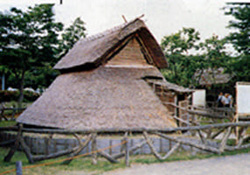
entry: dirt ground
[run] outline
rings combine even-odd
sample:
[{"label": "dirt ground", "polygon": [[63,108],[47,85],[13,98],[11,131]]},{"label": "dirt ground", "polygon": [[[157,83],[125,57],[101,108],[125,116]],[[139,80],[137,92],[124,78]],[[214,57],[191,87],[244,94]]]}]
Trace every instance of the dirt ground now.
[{"label": "dirt ground", "polygon": [[128,168],[120,170],[117,170],[105,173],[104,175],[161,175],[179,175],[177,174],[184,175],[250,175],[250,153],[248,154],[243,154],[232,156],[221,157],[201,160],[184,161],[165,163],[159,163],[147,165],[148,164],[135,164]]},{"label": "dirt ground", "polygon": [[[123,169],[119,169],[101,174],[104,175],[250,175],[250,153],[247,154],[242,154],[231,156],[220,157],[200,160],[183,161],[171,162],[162,163],[148,164],[132,164],[131,167]],[[58,175],[88,175],[97,173],[87,173],[83,171],[61,171]]]}]

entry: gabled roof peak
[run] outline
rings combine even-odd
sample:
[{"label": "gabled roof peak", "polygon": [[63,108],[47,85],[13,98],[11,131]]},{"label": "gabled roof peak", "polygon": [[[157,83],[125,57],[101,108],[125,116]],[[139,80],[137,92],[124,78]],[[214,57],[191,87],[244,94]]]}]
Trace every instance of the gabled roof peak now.
[{"label": "gabled roof peak", "polygon": [[78,68],[87,64],[92,64],[96,66],[103,64],[103,60],[107,60],[111,52],[122,44],[125,39],[135,33],[137,33],[137,36],[140,37],[144,45],[153,59],[155,65],[159,68],[165,68],[167,65],[167,63],[163,53],[159,45],[142,20],[138,16],[138,18],[122,24],[113,28],[97,34],[81,40],[77,42],[71,50],[56,64],[54,68],[60,70],[71,70],[77,67]]}]

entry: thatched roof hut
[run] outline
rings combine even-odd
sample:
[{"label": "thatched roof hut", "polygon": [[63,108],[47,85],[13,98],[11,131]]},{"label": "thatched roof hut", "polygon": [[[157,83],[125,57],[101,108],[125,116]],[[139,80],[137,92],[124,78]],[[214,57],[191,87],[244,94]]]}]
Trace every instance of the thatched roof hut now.
[{"label": "thatched roof hut", "polygon": [[204,86],[210,86],[214,84],[225,84],[229,82],[233,77],[233,75],[231,75],[228,73],[224,73],[224,68],[219,68],[214,70],[210,68],[208,69],[201,70],[197,70],[194,75],[194,77],[198,83],[199,85]]},{"label": "thatched roof hut", "polygon": [[45,93],[19,116],[17,122],[29,125],[68,129],[95,130],[101,130],[106,131],[111,129],[116,130],[129,129],[134,130],[146,128],[147,129],[163,129],[167,127],[176,127],[175,122],[169,114],[167,109],[162,103],[158,96],[154,92],[146,80],[150,79],[165,80],[157,68],[163,68],[167,66],[166,60],[158,44],[142,20],[138,19],[134,20],[94,36],[79,41],[68,53],[68,54],[57,63],[54,68],[60,70],[62,74],[58,76]]}]

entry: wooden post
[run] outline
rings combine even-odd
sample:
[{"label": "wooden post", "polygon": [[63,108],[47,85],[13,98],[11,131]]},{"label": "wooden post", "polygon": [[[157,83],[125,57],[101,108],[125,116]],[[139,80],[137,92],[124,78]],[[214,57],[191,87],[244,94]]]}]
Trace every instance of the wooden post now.
[{"label": "wooden post", "polygon": [[92,164],[96,165],[97,163],[97,152],[96,154],[97,146],[96,141],[97,133],[93,133],[92,142],[91,146],[92,156]]},{"label": "wooden post", "polygon": [[227,141],[231,133],[232,127],[229,127],[225,133],[221,141],[219,150],[221,151],[219,152],[224,152],[225,146],[226,148]]},{"label": "wooden post", "polygon": [[[78,148],[75,152],[74,151],[70,157],[76,156],[80,154],[82,150],[86,147],[88,148],[88,145],[92,138],[92,134],[90,134],[90,136],[89,134],[83,143],[82,142],[80,138],[78,138],[79,146],[79,150]],[[65,161],[61,164],[68,164],[74,159],[70,159]]]},{"label": "wooden post", "polygon": [[19,145],[21,137],[22,132],[22,128],[23,126],[21,123],[18,127],[18,131],[15,143],[13,147],[12,146],[8,154],[4,159],[5,162],[9,162],[17,149]]},{"label": "wooden post", "polygon": [[163,151],[163,146],[162,143],[163,145],[162,141],[163,143],[162,138],[159,138],[160,143],[159,147],[160,145],[160,153],[164,152]]},{"label": "wooden post", "polygon": [[44,144],[44,151],[45,155],[48,155],[49,153],[49,140],[46,136],[44,139],[45,146]]},{"label": "wooden post", "polygon": [[109,150],[109,154],[112,155],[112,139],[110,139],[109,142],[109,146],[110,146]]},{"label": "wooden post", "polygon": [[16,108],[14,107],[12,111],[12,116],[11,120],[14,121],[15,120]]},{"label": "wooden post", "polygon": [[[134,153],[132,152],[140,148],[147,143],[145,140],[141,142],[132,147],[131,148],[129,151],[130,153]],[[114,159],[118,159],[124,156],[125,156],[125,152],[121,152],[123,153],[119,153],[112,156]]]},{"label": "wooden post", "polygon": [[21,161],[17,161],[16,164],[16,175],[22,175],[22,162]]},{"label": "wooden post", "polygon": [[26,154],[27,159],[28,157],[29,163],[34,163],[33,157],[31,153],[30,149],[26,144],[22,136],[20,139],[20,142],[25,154]]},{"label": "wooden post", "polygon": [[130,166],[129,157],[129,147],[128,136],[128,132],[126,132],[125,137],[124,141],[125,139],[125,163],[128,168]]}]

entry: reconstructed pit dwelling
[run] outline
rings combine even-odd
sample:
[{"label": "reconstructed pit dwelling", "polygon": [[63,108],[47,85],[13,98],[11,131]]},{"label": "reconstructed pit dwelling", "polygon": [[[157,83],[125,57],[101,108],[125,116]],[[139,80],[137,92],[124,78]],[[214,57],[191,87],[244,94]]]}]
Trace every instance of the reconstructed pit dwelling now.
[{"label": "reconstructed pit dwelling", "polygon": [[[70,158],[66,160],[67,164],[84,149],[91,147],[91,152],[87,151],[88,155],[92,155],[93,164],[97,162],[97,154],[116,164],[121,157],[125,156],[126,165],[129,165],[129,155],[140,148],[147,144],[154,156],[160,160],[165,160],[183,144],[206,151],[220,154],[226,150],[231,150],[249,147],[249,145],[243,145],[244,133],[235,147],[225,145],[234,127],[241,126],[242,133],[245,132],[250,123],[228,123],[199,126],[190,126],[189,118],[185,117],[188,111],[196,115],[217,117],[210,114],[192,111],[187,109],[188,102],[187,97],[192,91],[166,81],[158,69],[167,67],[167,62],[160,47],[142,20],[136,17],[136,19],[94,36],[79,41],[55,66],[61,73],[42,96],[23,112],[17,119],[18,125],[4,130],[17,131],[16,139],[8,141],[4,144],[15,143],[4,160],[9,162],[20,143],[30,163],[47,159],[57,158],[61,156],[70,155]],[[21,132],[50,134],[44,142],[45,155],[33,155]],[[52,153],[48,153],[53,134],[72,134],[79,143],[72,148],[68,148]],[[124,133],[124,137],[118,144],[105,147],[97,143],[96,137],[105,133],[118,133]],[[169,148],[164,156],[160,155],[149,134],[152,134],[169,141]],[[165,134],[175,132],[190,131],[201,138],[200,140],[173,136]],[[132,140],[127,137],[129,132],[143,133],[144,138],[135,145],[130,147]],[[106,150],[120,145],[126,147],[116,154],[108,153]],[[218,146],[218,140],[210,143],[210,138],[215,139],[221,132],[225,132]],[[185,127],[177,127],[175,119],[186,125],[178,124]],[[87,136],[83,141],[78,134]],[[219,116],[219,120],[226,118]],[[182,108],[176,107],[176,103]],[[212,129],[216,130],[212,134]],[[206,139],[203,134],[207,135]],[[174,142],[174,146],[170,146]]]},{"label": "reconstructed pit dwelling", "polygon": [[107,131],[128,129],[133,131],[145,129],[163,129],[169,127],[176,127],[176,123],[169,114],[168,110],[163,104],[159,97],[155,93],[153,87],[154,81],[164,86],[166,81],[158,69],[167,67],[167,63],[163,53],[159,45],[142,20],[138,18],[112,29],[88,38],[81,40],[53,67],[61,72],[61,73],[42,96],[23,112],[17,120],[18,123],[34,126],[67,129],[90,130]]}]

